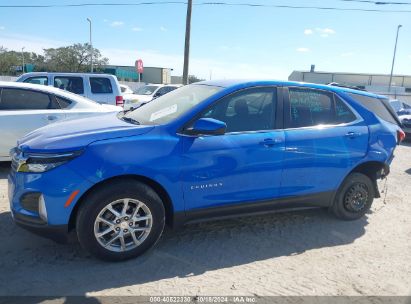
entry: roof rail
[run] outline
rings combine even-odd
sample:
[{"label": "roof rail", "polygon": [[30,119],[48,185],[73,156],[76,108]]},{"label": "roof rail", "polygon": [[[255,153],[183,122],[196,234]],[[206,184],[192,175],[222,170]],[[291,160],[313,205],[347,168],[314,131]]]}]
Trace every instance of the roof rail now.
[{"label": "roof rail", "polygon": [[345,88],[353,89],[355,90],[366,91],[368,91],[363,88],[356,86],[352,86],[336,83],[338,82],[333,82],[326,84],[329,86],[333,86]]}]

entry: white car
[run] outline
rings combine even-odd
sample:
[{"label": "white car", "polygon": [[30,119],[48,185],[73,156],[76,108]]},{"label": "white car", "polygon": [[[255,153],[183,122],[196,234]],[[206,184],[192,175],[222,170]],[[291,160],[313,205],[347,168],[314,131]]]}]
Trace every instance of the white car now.
[{"label": "white car", "polygon": [[137,96],[129,86],[122,84],[120,84],[121,94],[122,92],[123,99],[124,105],[123,103],[124,110],[132,110],[139,107],[140,106],[139,102],[138,104],[139,96]]},{"label": "white car", "polygon": [[0,149],[0,161],[10,161],[9,152],[16,144],[17,140],[32,131],[39,128],[58,121],[85,117],[105,114],[111,112],[118,112],[124,110],[120,107],[111,105],[103,105],[75,94],[52,87],[32,84],[12,82],[0,82],[0,128],[1,132]]},{"label": "white car", "polygon": [[152,84],[147,85],[143,86],[138,89],[134,92],[133,98],[128,101],[124,101],[124,110],[132,110],[137,108],[153,100],[154,99],[166,94],[182,86],[180,85],[174,85]]},{"label": "white car", "polygon": [[26,73],[20,76],[16,81],[21,82],[51,86],[83,96],[102,104],[110,104],[119,106],[123,106],[123,97],[121,93],[119,83],[116,76],[109,74],[74,73],[44,72],[33,72],[29,73]]}]

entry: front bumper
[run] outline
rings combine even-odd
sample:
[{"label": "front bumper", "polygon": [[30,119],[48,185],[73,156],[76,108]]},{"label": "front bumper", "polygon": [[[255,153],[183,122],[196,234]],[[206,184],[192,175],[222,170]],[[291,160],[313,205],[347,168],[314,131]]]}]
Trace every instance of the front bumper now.
[{"label": "front bumper", "polygon": [[36,218],[32,218],[24,214],[16,213],[12,211],[13,221],[19,226],[31,232],[36,234],[53,240],[59,243],[66,243],[68,239],[68,225],[49,225],[39,222]]}]

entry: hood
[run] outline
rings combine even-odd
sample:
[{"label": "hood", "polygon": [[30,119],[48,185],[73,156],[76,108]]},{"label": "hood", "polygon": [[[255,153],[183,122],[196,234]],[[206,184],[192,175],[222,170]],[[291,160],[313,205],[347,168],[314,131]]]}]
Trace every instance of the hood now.
[{"label": "hood", "polygon": [[60,122],[49,125],[38,129],[28,134],[18,141],[18,147],[25,152],[50,152],[48,153],[67,151],[79,150],[96,141],[108,139],[138,135],[146,133],[153,129],[153,126],[136,125],[122,121],[117,117],[117,113],[108,113],[108,114]]}]

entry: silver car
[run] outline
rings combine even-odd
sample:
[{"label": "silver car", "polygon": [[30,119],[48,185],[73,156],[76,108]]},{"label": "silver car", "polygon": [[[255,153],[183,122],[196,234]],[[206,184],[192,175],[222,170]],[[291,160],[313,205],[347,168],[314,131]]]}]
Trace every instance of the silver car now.
[{"label": "silver car", "polygon": [[10,149],[16,145],[16,141],[26,134],[36,129],[58,121],[98,115],[102,115],[109,112],[118,112],[124,109],[120,107],[111,105],[103,105],[78,95],[49,86],[12,82],[0,82],[0,128],[1,132],[0,149],[0,161],[6,161],[10,160],[9,153]]}]

